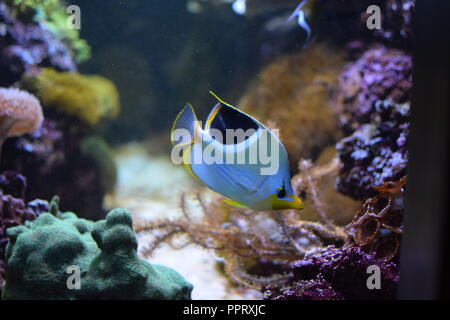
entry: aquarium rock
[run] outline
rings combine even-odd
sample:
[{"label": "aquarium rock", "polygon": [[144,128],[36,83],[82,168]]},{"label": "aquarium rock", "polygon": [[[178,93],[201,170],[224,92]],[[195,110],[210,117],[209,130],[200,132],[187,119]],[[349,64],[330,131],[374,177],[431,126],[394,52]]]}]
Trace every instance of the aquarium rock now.
[{"label": "aquarium rock", "polygon": [[[350,300],[365,299],[391,299],[395,298],[399,278],[398,269],[398,265],[394,263],[387,263],[382,260],[376,259],[373,255],[365,253],[358,247],[342,248],[337,248],[330,245],[326,251],[314,256],[296,261],[292,265],[292,270],[294,274],[292,285],[284,288],[267,288],[265,295],[266,299],[286,300],[287,299],[293,300],[330,299],[346,299]],[[369,289],[367,285],[367,280],[370,275],[367,271],[367,268],[373,265],[377,266],[380,270],[381,280],[380,278],[381,289],[373,290]]]},{"label": "aquarium rock", "polygon": [[16,172],[8,171],[0,174],[0,291],[1,291],[5,277],[5,265],[4,260],[7,241],[6,229],[10,227],[14,227],[22,224],[26,221],[34,220],[40,213],[45,212],[49,210],[48,202],[43,200],[35,200],[26,204],[22,198],[26,187],[26,178]]},{"label": "aquarium rock", "polygon": [[[81,144],[84,138],[85,133],[74,124],[69,126],[62,120],[51,120],[47,117],[43,122],[42,127],[35,131],[19,137],[12,137],[6,140],[2,153],[2,167],[8,170],[19,171],[28,178],[28,187],[26,191],[26,199],[32,199],[37,198],[50,199],[57,193],[62,199],[61,208],[70,208],[78,213],[80,217],[88,218],[94,220],[102,219],[106,216],[103,207],[103,198],[105,193],[113,189],[115,184],[115,169],[113,160],[110,153],[104,153],[102,149],[96,151],[97,158],[93,159],[91,155],[83,154]],[[106,159],[98,159],[103,155]]]},{"label": "aquarium rock", "polygon": [[[373,32],[374,36],[388,45],[406,49],[412,49],[414,40],[413,23],[413,19],[415,12],[415,6],[416,0],[386,0],[382,11],[382,20],[381,29],[374,29]],[[365,22],[367,18],[367,14],[362,14],[362,22]]]},{"label": "aquarium rock", "polygon": [[[183,277],[170,268],[160,265],[152,265],[137,256],[137,241],[132,226],[132,218],[128,211],[120,208],[111,211],[105,220],[94,222],[79,218],[72,212],[61,213],[53,201],[49,212],[42,214],[32,223],[7,230],[9,241],[6,251],[6,281],[2,296],[5,299],[190,299],[192,285],[185,281]],[[79,278],[69,278],[78,272]]]},{"label": "aquarium rock", "polygon": [[409,130],[410,99],[412,83],[412,60],[410,56],[399,50],[389,49],[380,46],[368,50],[356,61],[347,65],[341,75],[339,93],[335,101],[335,107],[340,119],[340,126],[348,136],[341,140],[336,146],[341,163],[337,186],[339,191],[356,199],[365,199],[376,194],[371,186],[379,186],[388,181],[396,181],[405,175],[407,160],[407,139]]},{"label": "aquarium rock", "polygon": [[0,74],[2,75],[0,82],[0,86],[8,86],[19,80],[24,73],[42,66],[52,67],[61,70],[75,70],[76,68],[72,54],[68,46],[60,40],[47,28],[40,24],[30,21],[19,21],[11,12],[2,0],[0,3]]}]

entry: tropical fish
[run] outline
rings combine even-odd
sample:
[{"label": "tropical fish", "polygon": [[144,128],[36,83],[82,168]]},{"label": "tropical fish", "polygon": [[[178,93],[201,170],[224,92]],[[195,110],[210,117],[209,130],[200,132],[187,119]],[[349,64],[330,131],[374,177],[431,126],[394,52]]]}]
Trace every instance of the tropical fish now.
[{"label": "tropical fish", "polygon": [[[228,198],[225,202],[238,207],[262,210],[303,209],[303,202],[294,193],[291,183],[288,156],[284,147],[274,133],[254,118],[216,96],[213,92],[209,92],[219,101],[211,111],[203,128],[197,118],[193,108],[189,103],[185,106],[175,119],[172,129],[171,139],[175,146],[172,155],[180,153],[183,164],[188,172],[196,179],[214,191]],[[249,134],[241,136],[229,134],[237,132]],[[214,161],[208,159],[208,154]],[[223,136],[228,137],[224,141]]]},{"label": "tropical fish", "polygon": [[252,16],[273,11],[292,8],[296,4],[298,5],[289,17],[288,21],[296,20],[297,24],[306,32],[306,40],[303,47],[307,47],[311,43],[312,37],[312,30],[305,17],[310,14],[312,10],[313,2],[312,0],[302,0],[299,4],[297,0],[235,0],[232,5],[234,12],[241,15]]},{"label": "tropical fish", "polygon": [[289,18],[288,21],[292,21],[293,19],[297,18],[297,22],[300,27],[306,32],[306,36],[307,36],[304,47],[308,46],[311,42],[312,36],[311,38],[312,33],[311,28],[306,20],[305,16],[305,12],[303,8],[307,2],[307,0],[302,0],[300,3],[293,12]]}]

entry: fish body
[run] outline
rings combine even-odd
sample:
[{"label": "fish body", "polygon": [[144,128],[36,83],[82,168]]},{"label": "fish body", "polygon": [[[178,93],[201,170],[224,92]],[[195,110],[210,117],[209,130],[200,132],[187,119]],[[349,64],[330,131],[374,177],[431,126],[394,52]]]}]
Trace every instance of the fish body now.
[{"label": "fish body", "polygon": [[[211,111],[203,129],[195,116],[195,112],[192,106],[186,105],[176,118],[172,130],[172,140],[177,148],[182,148],[182,161],[187,171],[195,178],[213,190],[228,198],[227,203],[235,206],[261,210],[302,209],[303,205],[302,201],[294,195],[290,180],[288,155],[284,147],[275,135],[261,123],[252,117],[218,98],[219,102]],[[184,139],[174,138],[174,133],[180,129],[189,134]],[[229,133],[240,132],[245,134],[233,136],[231,141],[226,139]],[[261,150],[265,150],[270,157],[261,158]],[[269,163],[268,159],[274,161]]]}]

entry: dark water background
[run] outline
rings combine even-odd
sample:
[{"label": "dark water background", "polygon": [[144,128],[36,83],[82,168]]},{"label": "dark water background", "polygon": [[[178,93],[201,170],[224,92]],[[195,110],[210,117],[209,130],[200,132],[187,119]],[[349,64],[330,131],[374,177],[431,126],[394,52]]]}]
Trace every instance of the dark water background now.
[{"label": "dark water background", "polygon": [[105,129],[108,140],[113,143],[145,138],[169,128],[178,111],[189,101],[204,115],[214,103],[214,99],[207,93],[210,89],[235,101],[245,90],[250,76],[257,70],[259,63],[259,40],[261,32],[261,23],[257,18],[249,24],[244,17],[235,14],[228,5],[218,9],[213,7],[198,14],[189,13],[186,9],[186,2],[182,0],[152,0],[148,1],[136,0],[121,1],[117,0],[78,0],[72,2],[81,7],[82,19],[81,35],[92,47],[92,59],[79,67],[82,73],[94,73],[106,76],[115,82],[121,95],[122,112],[118,119]]}]

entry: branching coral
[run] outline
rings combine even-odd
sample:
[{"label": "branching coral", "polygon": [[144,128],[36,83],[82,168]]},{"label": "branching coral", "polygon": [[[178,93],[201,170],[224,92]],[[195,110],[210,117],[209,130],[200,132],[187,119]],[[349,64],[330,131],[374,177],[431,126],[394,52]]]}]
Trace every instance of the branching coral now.
[{"label": "branching coral", "polygon": [[[332,246],[325,250],[309,257],[304,257],[291,264],[290,270],[294,275],[287,284],[283,286],[272,285],[265,288],[265,298],[270,299],[283,300],[298,299],[302,300],[319,299],[390,299],[395,297],[399,277],[398,256],[403,228],[402,222],[404,205],[403,196],[406,176],[395,182],[387,182],[381,186],[373,187],[380,193],[375,197],[367,199],[351,223],[346,226],[344,230],[350,236],[343,247],[339,248]],[[368,266],[379,266],[381,274],[380,290],[370,290],[367,285],[368,273]]]},{"label": "branching coral", "polygon": [[[251,210],[232,207],[224,203],[222,196],[215,196],[207,202],[197,193],[197,202],[203,214],[201,218],[194,218],[190,209],[190,205],[185,196],[182,197],[181,206],[183,217],[175,220],[149,221],[138,222],[135,227],[136,231],[150,235],[151,239],[141,252],[145,255],[150,255],[161,243],[165,242],[177,248],[192,243],[212,250],[225,261],[225,273],[237,284],[259,289],[270,284],[282,285],[288,281],[291,275],[285,272],[289,262],[319,252],[331,244],[342,245],[346,239],[346,234],[332,223],[323,212],[325,224],[301,220],[296,211],[255,212]],[[185,236],[184,241],[180,246],[178,235]],[[321,201],[318,197],[313,203],[321,207]]]},{"label": "branching coral", "polygon": [[67,72],[59,72],[55,70],[44,67],[38,75],[26,75],[23,80],[23,85],[30,90],[36,93],[43,103],[44,107],[51,107],[64,113],[75,116],[87,123],[93,125],[104,119],[111,119],[116,117],[119,112],[120,108],[119,94],[114,84],[110,81],[100,76],[88,75],[82,75],[77,73]]},{"label": "branching coral", "polygon": [[305,200],[305,206],[301,213],[301,217],[306,220],[315,221],[321,220],[325,216],[332,220],[338,225],[343,226],[349,223],[354,218],[354,213],[358,211],[361,206],[361,202],[352,199],[336,190],[335,183],[339,169],[339,160],[336,155],[336,151],[335,147],[327,147],[321,154],[313,166],[310,161],[300,161],[299,173],[293,176],[292,181],[296,193],[301,195]]}]

